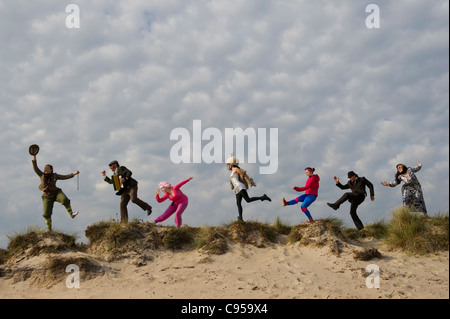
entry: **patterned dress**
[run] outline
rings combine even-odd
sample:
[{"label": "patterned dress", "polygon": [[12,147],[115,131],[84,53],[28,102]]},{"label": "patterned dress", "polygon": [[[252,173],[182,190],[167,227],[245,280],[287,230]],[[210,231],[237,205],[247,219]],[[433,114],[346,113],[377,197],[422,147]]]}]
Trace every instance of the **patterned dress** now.
[{"label": "patterned dress", "polygon": [[[427,212],[422,190],[421,185],[415,174],[415,173],[421,169],[421,166],[417,166],[415,167],[408,167],[407,170],[409,178],[404,175],[399,175],[399,179],[404,182],[402,189],[402,198],[404,207],[408,206],[414,211],[425,213]],[[392,187],[397,186],[400,182],[396,180],[388,184]]]}]

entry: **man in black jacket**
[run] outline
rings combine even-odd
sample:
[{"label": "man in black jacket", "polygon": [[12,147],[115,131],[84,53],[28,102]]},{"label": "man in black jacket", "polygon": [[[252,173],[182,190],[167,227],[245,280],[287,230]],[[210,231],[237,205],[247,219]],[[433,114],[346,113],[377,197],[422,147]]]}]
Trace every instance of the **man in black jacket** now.
[{"label": "man in black jacket", "polygon": [[341,189],[351,189],[351,192],[344,193],[344,195],[334,203],[327,203],[327,205],[336,210],[347,200],[351,203],[350,214],[356,227],[360,230],[365,227],[357,215],[357,207],[364,201],[367,194],[365,189],[366,185],[370,191],[370,197],[373,202],[375,198],[374,195],[374,191],[373,184],[364,177],[360,177],[351,170],[348,174],[349,182],[345,185],[341,184],[338,177],[334,176],[335,181],[337,186]]},{"label": "man in black jacket", "polygon": [[[124,223],[128,223],[128,213],[127,206],[130,200],[137,205],[147,212],[147,216],[151,214],[152,208],[149,204],[143,201],[137,197],[138,187],[138,182],[132,178],[132,172],[124,166],[120,166],[118,162],[115,160],[108,165],[113,173],[113,175],[117,175],[119,176],[122,187],[116,194],[121,196],[120,206],[121,222]],[[104,179],[104,181],[110,184],[113,184],[113,180],[107,176],[105,171],[102,171],[102,175]]]}]

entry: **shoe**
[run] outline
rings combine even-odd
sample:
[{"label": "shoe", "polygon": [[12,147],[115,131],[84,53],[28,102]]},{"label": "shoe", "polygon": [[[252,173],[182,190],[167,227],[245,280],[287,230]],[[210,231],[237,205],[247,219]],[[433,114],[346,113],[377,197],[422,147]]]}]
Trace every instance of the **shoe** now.
[{"label": "shoe", "polygon": [[332,203],[327,203],[328,206],[335,210],[337,210],[339,207],[336,205]]},{"label": "shoe", "polygon": [[265,193],[262,197],[263,202],[265,200],[267,200],[271,202],[271,200]]},{"label": "shoe", "polygon": [[152,212],[152,208],[151,207],[145,211],[147,211],[147,216],[150,216]]},{"label": "shoe", "polygon": [[76,212],[72,213],[71,218],[72,216],[72,219],[76,217],[79,213],[77,210]]},{"label": "shoe", "polygon": [[287,206],[288,205],[283,195],[282,200],[282,204],[283,206]]},{"label": "shoe", "polygon": [[312,218],[308,220],[307,223],[312,223],[316,221]]}]

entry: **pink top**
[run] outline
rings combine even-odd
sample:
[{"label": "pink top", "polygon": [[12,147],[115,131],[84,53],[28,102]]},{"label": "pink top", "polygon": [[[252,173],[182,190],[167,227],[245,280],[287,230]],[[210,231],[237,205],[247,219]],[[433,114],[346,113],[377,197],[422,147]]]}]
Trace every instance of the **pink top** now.
[{"label": "pink top", "polygon": [[158,194],[156,194],[156,200],[160,203],[164,201],[168,198],[177,204],[186,203],[188,202],[188,198],[179,188],[191,180],[190,179],[186,179],[188,180],[183,181],[172,187],[173,196],[172,196],[167,193],[166,193],[160,198]]},{"label": "pink top", "polygon": [[316,195],[317,197],[318,193],[320,177],[317,175],[313,175],[307,179],[306,184],[304,187],[295,187],[295,190],[299,192],[305,191],[305,194]]}]

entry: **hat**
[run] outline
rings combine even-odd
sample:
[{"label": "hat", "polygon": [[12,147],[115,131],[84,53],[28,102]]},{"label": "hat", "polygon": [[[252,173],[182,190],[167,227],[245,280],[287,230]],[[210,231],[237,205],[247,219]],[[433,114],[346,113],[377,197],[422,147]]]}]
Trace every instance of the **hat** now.
[{"label": "hat", "polygon": [[170,188],[172,187],[170,183],[166,181],[162,182],[160,182],[159,185],[159,189],[166,188]]},{"label": "hat", "polygon": [[350,171],[349,173],[348,171],[348,178],[350,178],[354,176],[358,176],[357,175],[354,171]]},{"label": "hat", "polygon": [[107,165],[110,166],[114,164],[117,164],[119,167],[119,164],[117,160],[114,160]]},{"label": "hat", "polygon": [[226,160],[226,164],[237,164],[235,165],[239,164],[239,160],[236,157],[232,156],[230,157]]},{"label": "hat", "polygon": [[36,144],[32,144],[31,146],[30,144],[29,150],[29,154],[34,156],[34,155],[38,154],[39,150],[39,146]]}]

